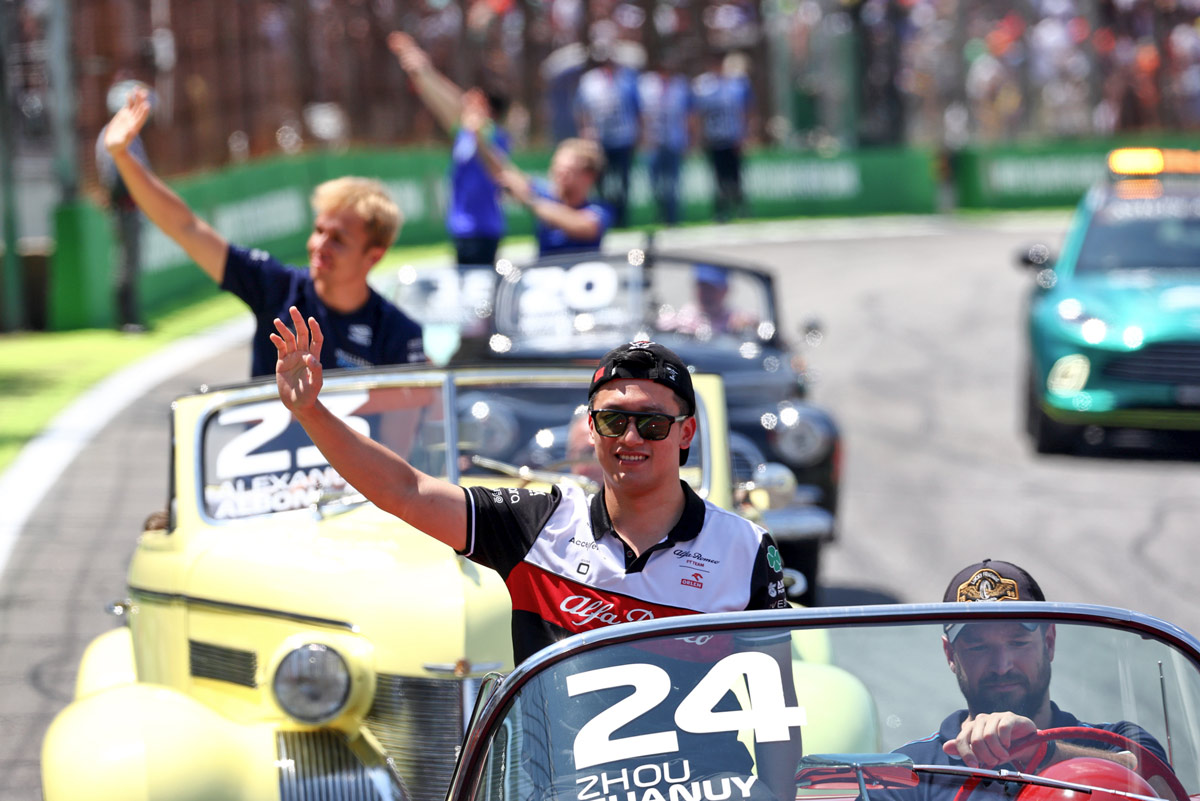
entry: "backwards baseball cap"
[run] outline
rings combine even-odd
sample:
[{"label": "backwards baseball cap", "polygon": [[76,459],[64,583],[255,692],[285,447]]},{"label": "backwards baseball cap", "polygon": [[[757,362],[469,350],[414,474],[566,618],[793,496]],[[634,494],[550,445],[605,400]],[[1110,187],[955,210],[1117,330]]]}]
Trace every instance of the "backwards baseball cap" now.
[{"label": "backwards baseball cap", "polygon": [[[593,375],[588,394],[589,405],[596,392],[605,384],[615,379],[627,379],[648,380],[671,389],[684,404],[683,414],[695,415],[696,401],[690,373],[681,359],[667,347],[653,341],[634,341],[616,347],[602,357]],[[680,451],[680,465],[685,465],[689,449],[685,448]]]},{"label": "backwards baseball cap", "polygon": [[[1044,593],[1036,581],[1027,571],[1010,562],[985,559],[962,569],[952,578],[945,591],[943,602],[1006,601],[1045,601]],[[967,624],[955,623],[944,627],[947,638],[953,643]],[[1035,630],[1042,624],[1033,622],[1020,622],[1028,630]]]}]

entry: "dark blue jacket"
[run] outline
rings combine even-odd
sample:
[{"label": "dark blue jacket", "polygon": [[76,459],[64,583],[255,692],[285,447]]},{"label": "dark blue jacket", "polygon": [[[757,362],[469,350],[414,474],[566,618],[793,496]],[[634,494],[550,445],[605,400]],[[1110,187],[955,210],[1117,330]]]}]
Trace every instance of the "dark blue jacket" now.
[{"label": "dark blue jacket", "polygon": [[[939,730],[929,736],[901,746],[894,751],[908,755],[915,765],[946,765],[963,766],[961,759],[947,755],[941,748],[944,744],[958,736],[967,714],[967,710],[958,710],[943,721]],[[871,801],[952,801],[964,782],[962,777],[918,773],[920,784],[914,788],[902,790],[870,790],[869,795]],[[1112,723],[1085,723],[1051,702],[1051,728],[1074,727],[1081,726],[1115,732],[1143,745],[1165,761],[1165,751],[1159,742],[1143,728],[1128,721]],[[997,801],[1014,798],[1025,785],[1015,783],[985,782],[977,787],[971,796],[971,801]],[[1079,740],[1078,745],[1104,750],[1118,751],[1119,749],[1098,742]],[[1010,764],[998,767],[1016,771],[1018,767]]]}]

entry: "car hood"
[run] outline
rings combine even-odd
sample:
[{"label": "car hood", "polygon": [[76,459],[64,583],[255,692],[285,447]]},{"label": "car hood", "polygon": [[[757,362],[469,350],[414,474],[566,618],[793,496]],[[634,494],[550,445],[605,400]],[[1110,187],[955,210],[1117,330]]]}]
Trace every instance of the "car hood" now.
[{"label": "car hood", "polygon": [[453,550],[367,503],[349,512],[319,521],[307,512],[277,516],[274,520],[252,519],[221,527],[195,543],[201,548],[185,581],[185,596],[268,614],[341,623],[372,641],[379,664],[393,669],[410,657],[413,642],[421,642],[421,663],[452,664],[461,659],[493,669],[511,666],[510,603],[504,584],[496,573],[455,554]]},{"label": "car hood", "polygon": [[1098,317],[1111,327],[1141,326],[1146,340],[1156,340],[1200,337],[1200,274],[1191,273],[1186,276],[1162,275],[1145,272],[1129,274],[1115,273],[1071,281],[1070,286],[1061,286],[1054,296],[1054,305],[1072,297],[1082,303],[1084,317]]}]

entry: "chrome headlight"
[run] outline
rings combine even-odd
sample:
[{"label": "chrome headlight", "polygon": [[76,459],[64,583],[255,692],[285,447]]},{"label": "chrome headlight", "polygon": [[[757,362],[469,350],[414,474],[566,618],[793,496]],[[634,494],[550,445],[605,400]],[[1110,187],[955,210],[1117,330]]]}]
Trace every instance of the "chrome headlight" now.
[{"label": "chrome headlight", "polygon": [[276,671],[273,682],[273,689],[276,699],[283,711],[300,722],[314,724],[327,722],[337,716],[344,708],[350,696],[351,682],[347,663],[337,651],[325,645],[309,642],[293,650],[284,657]]},{"label": "chrome headlight", "polygon": [[832,433],[819,414],[806,407],[800,407],[789,404],[781,404],[777,413],[763,414],[759,422],[769,431],[768,439],[772,447],[784,461],[790,464],[812,465],[824,458],[828,453],[832,443]]}]

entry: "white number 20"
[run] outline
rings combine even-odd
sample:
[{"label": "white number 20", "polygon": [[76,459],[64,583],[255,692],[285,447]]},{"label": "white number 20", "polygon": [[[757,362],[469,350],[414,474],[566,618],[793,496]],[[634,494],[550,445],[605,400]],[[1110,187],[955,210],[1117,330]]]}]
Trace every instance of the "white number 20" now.
[{"label": "white number 20", "polygon": [[[777,742],[789,739],[789,730],[807,723],[804,707],[787,707],[778,662],[769,655],[758,652],[738,652],[719,661],[679,704],[674,713],[674,721],[679,730],[701,734],[754,729],[756,742]],[[652,664],[637,663],[599,669],[569,676],[566,681],[568,694],[573,697],[584,693],[624,686],[633,686],[634,692],[596,716],[581,727],[574,741],[574,756],[577,770],[617,760],[678,751],[677,731],[669,730],[621,738],[612,738],[615,731],[653,709],[668,696],[671,683],[669,673]],[[726,711],[715,711],[716,704],[744,678],[749,695],[748,708]]]}]

